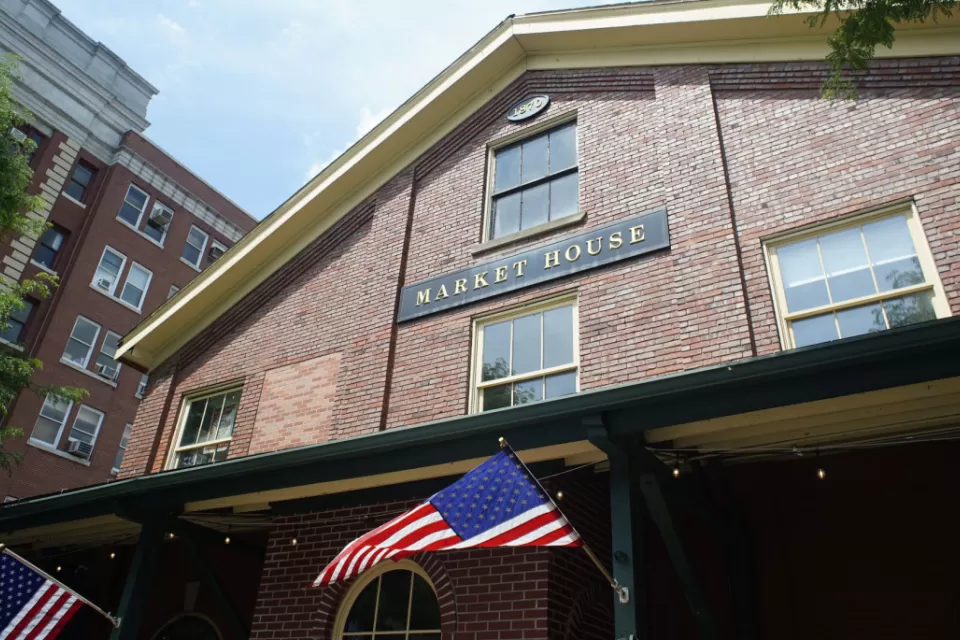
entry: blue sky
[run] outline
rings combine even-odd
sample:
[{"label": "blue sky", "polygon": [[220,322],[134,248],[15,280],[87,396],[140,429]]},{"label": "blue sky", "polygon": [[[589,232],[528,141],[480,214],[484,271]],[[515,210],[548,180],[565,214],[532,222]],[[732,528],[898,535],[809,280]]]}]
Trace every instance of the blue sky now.
[{"label": "blue sky", "polygon": [[55,0],[66,18],[121,56],[128,64],[161,91],[150,104],[148,137],[259,219],[267,215],[337,155],[511,13],[522,13],[600,3],[595,0],[372,0]]}]

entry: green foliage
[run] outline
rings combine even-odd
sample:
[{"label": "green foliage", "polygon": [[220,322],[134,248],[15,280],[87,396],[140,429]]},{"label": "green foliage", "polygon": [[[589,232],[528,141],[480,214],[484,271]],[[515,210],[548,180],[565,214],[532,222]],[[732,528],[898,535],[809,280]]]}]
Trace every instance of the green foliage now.
[{"label": "green foliage", "polygon": [[929,20],[936,22],[939,15],[950,16],[959,4],[957,0],[775,0],[769,12],[777,15],[787,8],[802,11],[814,9],[818,12],[807,17],[805,21],[812,28],[822,28],[832,15],[839,20],[839,26],[828,38],[830,52],[826,58],[831,74],[822,87],[826,98],[855,98],[856,88],[849,78],[848,72],[866,70],[879,44],[891,49],[894,42],[894,31],[898,23],[921,23]]},{"label": "green foliage", "polygon": [[[13,98],[11,91],[16,71],[16,59],[11,56],[0,57],[0,241],[7,242],[23,235],[37,238],[47,227],[46,222],[26,215],[40,207],[41,199],[26,192],[33,174],[29,164],[29,157],[36,144],[28,138],[21,143],[11,133],[12,129],[26,123],[30,116]],[[29,390],[43,397],[50,396],[67,400],[81,400],[87,393],[81,389],[38,385],[32,381],[33,373],[43,365],[38,359],[27,355],[27,350],[1,344],[0,349],[0,415],[3,425],[0,429],[0,470],[12,472],[13,465],[19,462],[20,455],[6,450],[5,444],[9,439],[23,437],[24,429],[7,422],[9,410],[22,391]],[[42,273],[35,279],[25,279],[17,283],[6,278],[0,288],[0,332],[11,327],[10,317],[25,308],[25,298],[42,299],[48,297],[57,285],[57,277]]]}]

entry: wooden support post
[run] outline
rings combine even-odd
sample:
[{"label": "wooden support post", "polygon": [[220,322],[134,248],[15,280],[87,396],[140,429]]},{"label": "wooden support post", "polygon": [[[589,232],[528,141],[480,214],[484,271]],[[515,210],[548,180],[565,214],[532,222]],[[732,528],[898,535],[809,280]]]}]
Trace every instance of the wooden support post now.
[{"label": "wooden support post", "polygon": [[212,597],[227,627],[225,636],[229,638],[239,640],[249,638],[249,632],[244,625],[231,601],[222,588],[215,571],[208,558],[197,541],[189,536],[183,536],[183,543],[194,567],[200,574],[201,581]]},{"label": "wooden support post", "polygon": [[141,618],[150,595],[150,589],[156,581],[156,570],[163,542],[164,530],[160,520],[146,520],[141,527],[140,535],[121,598],[117,615],[120,619],[120,627],[111,633],[110,640],[134,640],[138,637]]},{"label": "wooden support post", "polygon": [[621,604],[616,594],[612,594],[614,601],[615,640],[644,640],[647,636],[646,591],[645,587],[642,509],[638,495],[635,469],[627,452],[609,439],[607,429],[597,420],[589,426],[588,435],[591,442],[607,454],[610,464],[611,547],[613,554],[613,575],[617,582],[629,590],[629,604]]}]

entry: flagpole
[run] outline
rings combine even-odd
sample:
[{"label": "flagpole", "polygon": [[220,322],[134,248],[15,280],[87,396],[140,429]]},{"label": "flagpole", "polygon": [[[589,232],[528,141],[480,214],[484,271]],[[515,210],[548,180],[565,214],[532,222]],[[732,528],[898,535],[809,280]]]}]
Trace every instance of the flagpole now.
[{"label": "flagpole", "polygon": [[115,629],[120,627],[120,619],[113,616],[102,609],[89,600],[85,598],[68,586],[48,573],[6,547],[4,543],[0,543],[0,553],[5,553],[27,566],[37,573],[71,593],[79,600],[86,604],[109,620]]},{"label": "flagpole", "polygon": [[[583,543],[581,547],[603,576],[618,595],[621,604],[625,604],[629,603],[629,589],[619,584],[617,581],[602,563],[580,534],[576,530],[572,523],[569,523]],[[537,485],[546,497],[561,514],[562,512],[549,494],[519,456],[512,449],[504,438],[500,436],[499,443],[501,449],[512,452],[517,460],[524,468],[530,477]]]}]

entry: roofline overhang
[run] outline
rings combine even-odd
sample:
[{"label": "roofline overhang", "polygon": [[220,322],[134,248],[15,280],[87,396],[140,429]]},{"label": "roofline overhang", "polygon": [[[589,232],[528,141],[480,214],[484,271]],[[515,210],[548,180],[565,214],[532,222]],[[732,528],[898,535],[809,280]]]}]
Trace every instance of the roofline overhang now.
[{"label": "roofline overhang", "polygon": [[677,424],[960,376],[960,318],[948,318],[927,323],[795,350],[580,393],[574,396],[507,409],[457,417],[287,450],[238,458],[207,466],[163,472],[23,500],[0,506],[0,532],[144,508],[163,513],[180,512],[186,503],[323,482],[327,482],[473,459],[496,452],[498,436],[505,436],[518,451],[586,440],[589,428],[600,418],[613,438],[637,437],[647,430]]},{"label": "roofline overhang", "polygon": [[[825,33],[834,26],[830,22],[819,32],[810,30],[798,12],[767,18],[768,0],[701,0],[649,2],[550,12],[507,18],[305,185],[216,262],[124,336],[118,355],[123,361],[149,371],[165,361],[365,199],[528,70],[538,69],[807,60],[821,60],[827,51]],[[941,19],[938,24],[900,25],[894,49],[878,49],[878,56],[960,55],[960,15]]]}]

